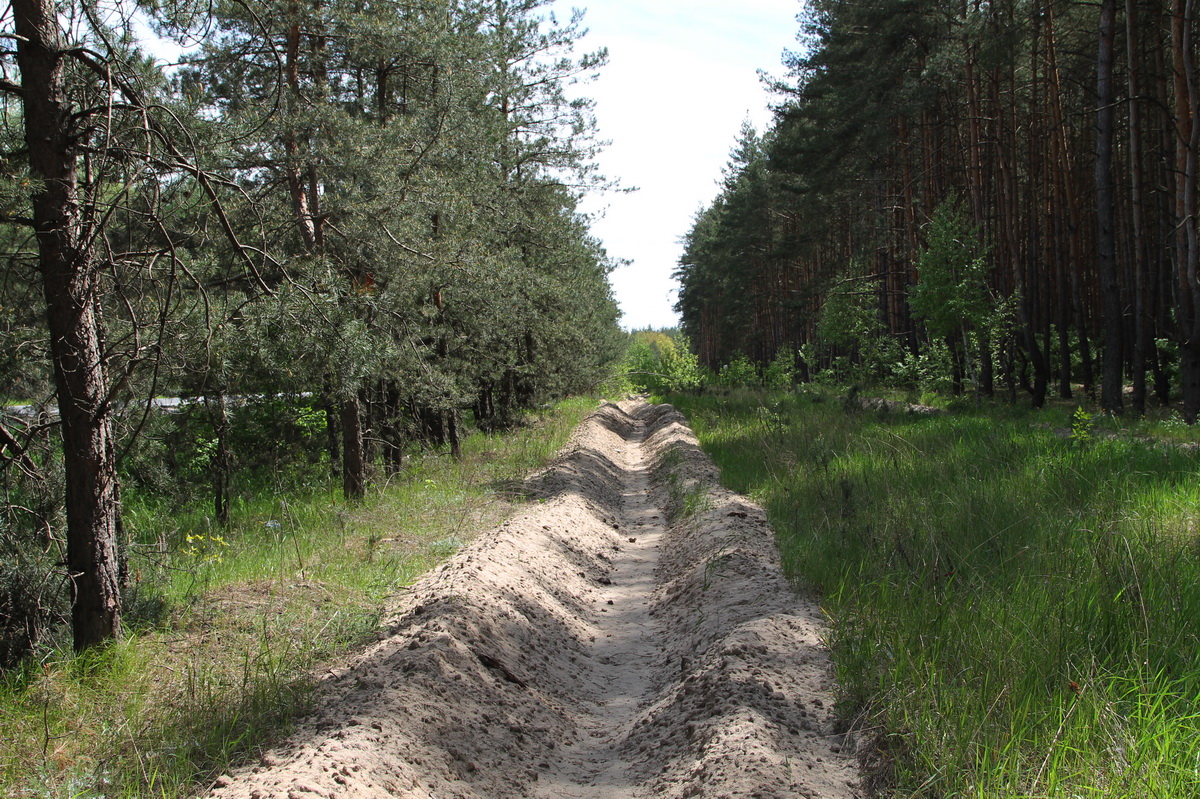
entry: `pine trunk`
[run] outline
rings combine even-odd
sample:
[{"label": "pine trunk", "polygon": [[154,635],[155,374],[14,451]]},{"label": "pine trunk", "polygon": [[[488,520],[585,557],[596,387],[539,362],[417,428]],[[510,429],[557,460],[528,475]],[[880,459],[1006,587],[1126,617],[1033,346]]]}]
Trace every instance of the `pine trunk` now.
[{"label": "pine trunk", "polygon": [[349,397],[342,400],[340,407],[340,418],[342,433],[343,466],[342,471],[344,496],[348,501],[362,498],[365,492],[366,478],[366,461],[364,456],[361,412],[358,397]]},{"label": "pine trunk", "polygon": [[228,524],[232,489],[232,455],[229,444],[230,425],[224,391],[218,390],[205,395],[204,399],[208,410],[216,441],[216,451],[211,463],[212,482],[215,520],[222,525]]},{"label": "pine trunk", "polygon": [[1095,179],[1097,203],[1097,254],[1105,334],[1100,406],[1109,413],[1120,413],[1123,407],[1124,327],[1120,285],[1116,261],[1115,230],[1115,203],[1113,183],[1113,146],[1115,125],[1113,79],[1116,4],[1114,0],[1102,0],[1101,7],[1097,65],[1097,94]]},{"label": "pine trunk", "polygon": [[121,634],[121,621],[118,489],[108,381],[102,348],[98,277],[86,245],[81,242],[76,166],[79,154],[76,133],[72,129],[72,109],[65,95],[64,47],[59,32],[55,4],[47,0],[14,0],[12,6],[24,103],[23,118],[31,174],[42,186],[31,198],[60,416],[66,489],[67,563],[72,588],[72,625],[75,649],[79,651]]},{"label": "pine trunk", "polygon": [[1197,134],[1200,130],[1195,119],[1197,86],[1192,52],[1194,13],[1193,0],[1173,0],[1171,17],[1174,64],[1174,104],[1176,129],[1175,170],[1175,250],[1177,282],[1177,317],[1179,326],[1184,420],[1193,425],[1200,414],[1200,315],[1198,307],[1196,219]]},{"label": "pine trunk", "polygon": [[1146,231],[1146,210],[1143,203],[1142,128],[1140,101],[1141,87],[1135,0],[1126,0],[1126,39],[1128,59],[1128,114],[1130,177],[1135,287],[1134,334],[1132,366],[1133,390],[1131,399],[1136,413],[1143,414],[1146,406],[1146,373],[1153,332],[1148,297],[1151,284]]},{"label": "pine trunk", "polygon": [[321,398],[321,405],[326,417],[326,448],[329,460],[331,477],[335,480],[341,479],[341,453],[340,442],[341,434],[340,430],[338,405],[334,397],[334,390],[331,378],[327,374],[325,378]]}]

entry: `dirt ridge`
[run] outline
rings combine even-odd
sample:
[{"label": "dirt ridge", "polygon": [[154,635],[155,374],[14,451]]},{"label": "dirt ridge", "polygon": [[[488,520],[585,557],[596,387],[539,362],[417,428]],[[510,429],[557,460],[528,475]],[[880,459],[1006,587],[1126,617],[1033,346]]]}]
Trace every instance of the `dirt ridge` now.
[{"label": "dirt ridge", "polygon": [[406,796],[444,799],[486,797],[847,797],[860,795],[854,759],[834,727],[830,670],[818,608],[798,600],[782,573],[773,539],[762,509],[717,485],[718,473],[675,408],[634,400],[602,406],[583,423],[558,461],[526,484],[539,501],[488,533],[419,581],[398,603],[382,639],[324,682],[317,711],[288,741],[248,769],[218,779],[210,794],[214,799]]}]

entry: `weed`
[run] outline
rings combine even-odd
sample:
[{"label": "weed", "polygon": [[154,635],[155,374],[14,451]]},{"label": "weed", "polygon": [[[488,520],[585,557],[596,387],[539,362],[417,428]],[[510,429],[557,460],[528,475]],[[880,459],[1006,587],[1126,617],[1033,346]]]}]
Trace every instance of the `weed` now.
[{"label": "weed", "polygon": [[1093,415],[1087,411],[1081,406],[1078,406],[1072,415],[1071,434],[1071,439],[1078,444],[1084,444],[1092,440],[1093,436],[1094,419]]},{"label": "weed", "polygon": [[679,509],[675,517],[678,520],[687,520],[695,518],[712,507],[711,498],[705,486],[701,484],[695,484],[685,488],[680,480],[677,488],[673,483],[673,490],[675,498],[675,503]]},{"label": "weed", "polygon": [[711,585],[712,580],[729,562],[732,556],[728,553],[711,556],[705,562],[705,569],[702,590],[707,591]]}]

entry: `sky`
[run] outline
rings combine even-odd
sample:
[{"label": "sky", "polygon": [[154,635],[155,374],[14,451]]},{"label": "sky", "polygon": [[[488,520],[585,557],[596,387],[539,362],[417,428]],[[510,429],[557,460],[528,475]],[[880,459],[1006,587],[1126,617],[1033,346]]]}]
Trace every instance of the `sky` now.
[{"label": "sky", "polygon": [[614,293],[623,313],[621,324],[627,329],[672,327],[679,321],[673,310],[677,285],[671,276],[682,251],[681,238],[688,232],[697,211],[712,201],[744,120],[749,120],[760,132],[770,125],[769,97],[757,75],[759,68],[780,77],[783,50],[795,49],[801,0],[590,0],[557,0],[552,8],[560,20],[569,19],[571,7],[585,8],[584,26],[590,31],[579,47],[583,53],[607,46],[610,60],[597,80],[579,91],[595,100],[600,138],[611,142],[599,159],[602,173],[637,192],[588,199],[582,209],[590,214],[604,208],[604,215],[592,227],[612,258],[632,261],[610,275]]}]

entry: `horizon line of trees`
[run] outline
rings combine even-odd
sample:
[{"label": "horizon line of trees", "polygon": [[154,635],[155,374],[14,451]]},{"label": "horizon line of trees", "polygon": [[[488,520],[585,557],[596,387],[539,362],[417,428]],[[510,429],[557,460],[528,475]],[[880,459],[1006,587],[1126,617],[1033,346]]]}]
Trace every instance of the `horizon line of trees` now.
[{"label": "horizon line of trees", "polygon": [[677,271],[682,327],[704,365],[716,369],[743,354],[763,367],[783,349],[799,354],[801,374],[845,367],[878,379],[909,380],[930,370],[943,372],[955,390],[1027,392],[1036,407],[1052,392],[1069,399],[1078,384],[1109,413],[1181,397],[1183,418],[1193,424],[1200,413],[1200,285],[1196,195],[1200,132],[1197,0],[1102,0],[1093,4],[1055,0],[865,0],[812,0],[801,14],[800,50],[786,55],[787,77],[771,82],[781,98],[772,127],[762,135],[745,126],[718,197],[697,215]]},{"label": "horizon line of trees", "polygon": [[[0,603],[7,629],[29,624],[17,595],[31,579],[69,593],[74,644],[80,650],[120,634],[126,544],[121,518],[122,464],[151,420],[153,397],[169,393],[203,398],[215,520],[227,519],[232,471],[232,400],[252,395],[306,397],[325,422],[328,459],[350,500],[363,495],[374,463],[396,470],[411,441],[446,443],[457,453],[463,416],[486,428],[510,423],[521,409],[598,383],[623,344],[607,276],[613,266],[576,206],[583,193],[611,186],[596,170],[593,107],[572,88],[605,64],[605,52],[577,53],[582,13],[562,22],[542,13],[549,0],[184,0],[151,5],[102,0],[14,0],[0,21],[6,43],[0,47],[0,234],[4,241],[0,302],[0,395],[56,409],[56,414],[0,415],[0,478],[7,496],[0,519],[5,566]],[[181,65],[166,71],[147,55],[143,21],[186,52]]]}]

